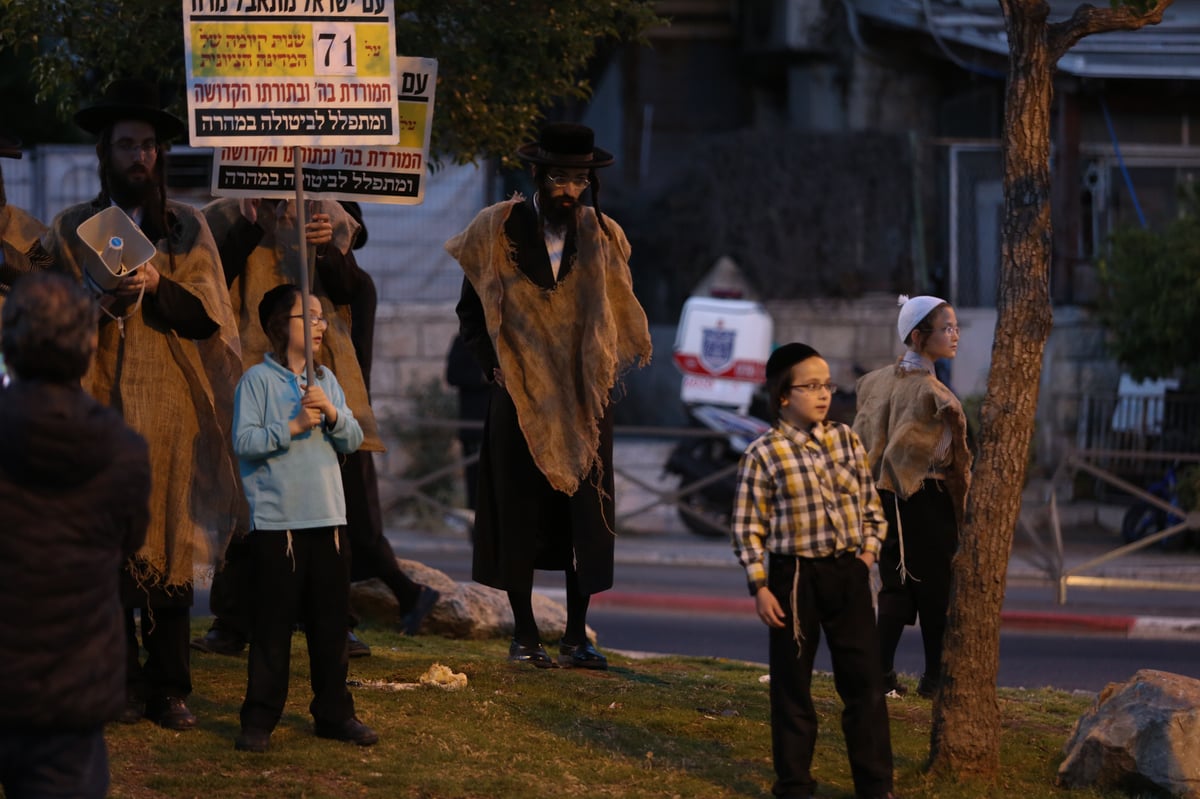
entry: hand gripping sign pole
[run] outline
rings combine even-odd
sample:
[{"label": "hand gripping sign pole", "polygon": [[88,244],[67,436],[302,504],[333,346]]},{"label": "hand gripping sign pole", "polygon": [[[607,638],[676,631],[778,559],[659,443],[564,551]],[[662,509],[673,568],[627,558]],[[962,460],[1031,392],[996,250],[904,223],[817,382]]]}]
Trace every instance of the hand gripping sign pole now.
[{"label": "hand gripping sign pole", "polygon": [[292,150],[294,170],[294,182],[296,197],[297,228],[299,257],[299,273],[297,283],[300,287],[305,349],[305,368],[306,382],[309,387],[315,384],[312,332],[312,325],[309,321],[309,300],[312,282],[310,271],[310,260],[315,261],[315,249],[311,254],[307,242],[307,231],[308,215],[304,195],[303,170],[299,146],[293,146]]}]

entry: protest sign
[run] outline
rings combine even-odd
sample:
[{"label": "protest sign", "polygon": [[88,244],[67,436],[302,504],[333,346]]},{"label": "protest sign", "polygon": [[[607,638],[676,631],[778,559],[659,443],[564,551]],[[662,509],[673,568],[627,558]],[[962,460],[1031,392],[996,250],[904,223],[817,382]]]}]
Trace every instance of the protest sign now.
[{"label": "protest sign", "polygon": [[[303,172],[304,193],[312,197],[398,204],[418,204],[423,201],[437,77],[437,60],[399,56],[395,61],[401,89],[398,105],[400,138],[398,146],[354,147],[322,144],[297,148]],[[252,144],[218,147],[215,152],[211,191],[218,196],[274,197],[287,198],[295,191],[293,147]]]},{"label": "protest sign", "polygon": [[395,145],[400,138],[395,52],[394,6],[391,0],[182,0],[190,141],[191,146]]}]

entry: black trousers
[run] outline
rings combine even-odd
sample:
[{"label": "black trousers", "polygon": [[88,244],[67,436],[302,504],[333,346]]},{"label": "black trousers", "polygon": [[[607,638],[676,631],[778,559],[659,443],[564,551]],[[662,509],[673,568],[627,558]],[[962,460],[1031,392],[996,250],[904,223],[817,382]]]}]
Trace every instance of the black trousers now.
[{"label": "black trousers", "polygon": [[134,618],[134,608],[125,608],[127,670],[126,674],[127,694],[131,700],[154,701],[169,697],[187,698],[192,692],[190,673],[190,607],[176,605],[156,606],[143,605],[139,608],[141,632],[141,643],[148,653],[144,663],[139,662],[138,626]]},{"label": "black trousers", "polygon": [[[888,714],[882,688],[869,570],[858,558],[849,554],[819,560],[770,554],[767,586],[786,612],[785,628],[769,628],[770,699],[773,758],[777,778],[772,793],[778,797],[809,796],[816,791],[811,766],[819,724],[811,694],[811,680],[815,654],[823,630],[831,653],[835,686],[844,706],[841,723],[857,797],[884,797],[893,786],[893,762]],[[796,608],[801,640],[795,640],[791,594],[798,569]]]},{"label": "black trousers", "polygon": [[386,584],[396,597],[400,614],[404,614],[415,604],[421,587],[409,578],[398,566],[395,553],[385,536],[378,490],[378,479],[372,453],[359,450],[344,457],[341,470],[346,503],[347,530],[352,557],[352,580],[378,578]]},{"label": "black trousers", "polygon": [[302,620],[307,641],[313,698],[309,710],[316,721],[338,725],[355,714],[353,700],[346,686],[348,666],[346,628],[349,592],[349,557],[347,541],[339,528],[318,528],[292,531],[290,537],[286,531],[254,531],[247,537],[253,566],[252,622],[246,695],[240,713],[242,728],[272,731],[281,717],[287,699],[293,627]]},{"label": "black trousers", "polygon": [[102,725],[91,729],[55,731],[7,728],[0,730],[0,787],[7,799],[104,799],[109,785],[109,763]]},{"label": "black trousers", "polygon": [[[944,634],[948,611],[952,560],[957,548],[958,531],[951,497],[941,481],[930,479],[907,500],[898,500],[894,492],[879,491],[890,531],[880,555],[879,565],[882,587],[878,597],[878,622],[882,671],[886,674],[894,670],[894,656],[905,626],[919,622],[924,652],[925,674],[932,678],[940,677]],[[904,564],[909,576],[902,582],[900,569],[900,528],[903,532]],[[897,526],[897,507],[902,528]]]},{"label": "black trousers", "polygon": [[[396,597],[400,615],[405,614],[416,602],[421,587],[399,569],[394,552],[384,534],[376,471],[372,453],[358,451],[344,457],[341,467],[347,522],[345,529],[349,544],[353,580],[378,578],[386,584]],[[210,609],[214,617],[214,627],[235,632],[248,638],[251,622],[247,599],[252,589],[251,559],[245,537],[234,537],[228,545],[222,567],[214,576],[210,594]],[[352,612],[348,615],[350,628],[357,624],[357,619]]]}]

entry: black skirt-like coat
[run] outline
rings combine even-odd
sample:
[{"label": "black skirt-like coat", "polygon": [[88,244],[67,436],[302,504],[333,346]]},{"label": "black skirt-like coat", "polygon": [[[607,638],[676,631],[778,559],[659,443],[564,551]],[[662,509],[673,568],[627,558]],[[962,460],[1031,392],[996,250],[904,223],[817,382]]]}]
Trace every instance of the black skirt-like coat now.
[{"label": "black skirt-like coat", "polygon": [[[589,595],[611,588],[613,581],[614,530],[613,427],[610,412],[601,419],[599,453],[602,465],[582,481],[574,496],[553,489],[533,460],[518,422],[515,406],[505,389],[493,384],[484,428],[479,467],[478,494],[474,533],[473,580],[501,590],[524,591],[532,587],[534,569],[565,570],[575,564],[582,592]],[[556,283],[532,204],[528,202],[515,205],[506,226],[506,235],[514,245],[517,265],[536,285],[549,290]],[[499,363],[486,328],[482,305],[473,287],[465,279],[457,308],[462,336],[486,375],[490,377]],[[568,235],[558,278],[564,279],[574,264],[575,241]],[[523,358],[535,358],[537,353],[522,353]]]}]

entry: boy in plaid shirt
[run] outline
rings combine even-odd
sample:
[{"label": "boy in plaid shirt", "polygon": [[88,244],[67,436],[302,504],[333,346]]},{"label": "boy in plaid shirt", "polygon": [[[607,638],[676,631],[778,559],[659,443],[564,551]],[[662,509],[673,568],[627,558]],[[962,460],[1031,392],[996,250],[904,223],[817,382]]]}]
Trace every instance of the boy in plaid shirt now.
[{"label": "boy in plaid shirt", "polygon": [[806,344],[792,343],[776,349],[767,362],[766,377],[776,421],[774,427],[752,443],[741,459],[733,518],[733,547],[745,570],[758,615],[769,628],[770,705],[774,764],[777,776],[772,794],[789,799],[810,799],[817,787],[810,770],[818,726],[810,689],[815,652],[823,629],[830,647],[836,688],[843,702],[842,723],[857,799],[893,799],[893,764],[888,717],[880,669],[869,573],[888,530],[862,443],[848,426],[826,420],[833,392],[828,363]]}]

